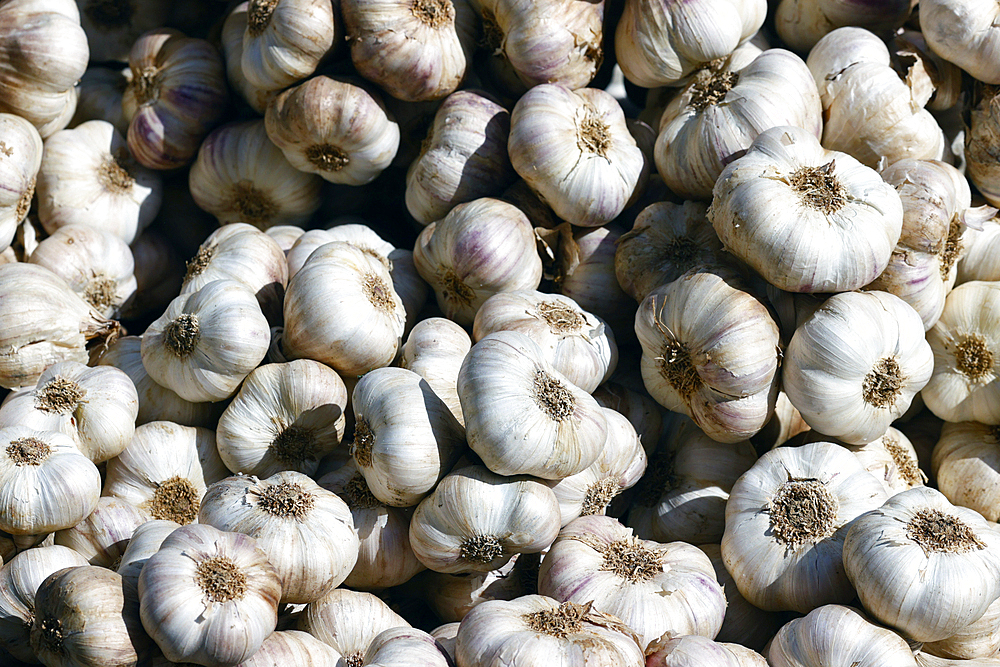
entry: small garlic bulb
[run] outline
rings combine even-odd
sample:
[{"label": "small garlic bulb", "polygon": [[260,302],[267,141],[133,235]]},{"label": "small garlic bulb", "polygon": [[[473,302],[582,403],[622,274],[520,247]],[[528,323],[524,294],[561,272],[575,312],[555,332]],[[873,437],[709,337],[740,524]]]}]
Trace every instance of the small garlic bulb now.
[{"label": "small garlic bulb", "polygon": [[436,317],[422,320],[414,326],[401,350],[400,366],[416,373],[425,379],[433,391],[445,404],[459,423],[464,427],[465,423],[457,388],[457,380],[462,364],[472,345],[472,341],[464,329],[450,320]]},{"label": "small garlic bulb", "polygon": [[13,239],[18,225],[25,219],[29,211],[35,190],[37,176],[43,155],[42,139],[33,125],[22,117],[0,112],[0,182],[4,183],[0,189],[0,248],[7,248]]},{"label": "small garlic bulb", "polygon": [[293,84],[313,73],[324,56],[342,39],[341,24],[337,3],[327,0],[252,0],[237,6],[234,11],[246,11],[247,23],[243,39],[240,63],[243,74],[252,85],[264,90],[278,90]]},{"label": "small garlic bulb", "polygon": [[299,618],[297,628],[310,634],[339,652],[343,657],[343,665],[348,666],[363,665],[365,653],[374,639],[383,631],[394,628],[407,628],[411,625],[376,596],[369,593],[352,591],[347,589],[335,589],[320,599],[308,604]]},{"label": "small garlic bulb", "polygon": [[227,79],[231,88],[242,97],[252,109],[262,116],[265,112],[267,105],[280,89],[263,88],[250,82],[244,73],[242,68],[243,38],[248,26],[249,16],[249,2],[244,2],[234,7],[223,23],[220,40],[226,66]]},{"label": "small garlic bulb", "polygon": [[[876,33],[890,33],[901,27],[909,16],[914,3],[910,0],[888,0],[870,5],[849,0],[780,0],[775,16],[775,28],[780,38],[794,50],[805,53],[812,49],[821,38],[836,29],[845,26],[858,26]],[[921,7],[921,27],[927,20]]]},{"label": "small garlic bulb", "polygon": [[1000,456],[1000,428],[988,426],[974,422],[944,423],[938,442],[934,448],[932,458],[932,472],[936,480],[938,489],[954,504],[977,511],[989,521],[994,522],[1000,520]]},{"label": "small garlic bulb", "polygon": [[453,663],[431,635],[421,629],[398,627],[384,630],[373,639],[364,655],[364,664],[373,667],[408,667],[418,664],[422,667],[452,667]]},{"label": "small garlic bulb", "polygon": [[55,544],[71,548],[88,560],[89,564],[114,569],[136,528],[144,523],[147,518],[137,507],[118,498],[101,496],[96,507],[89,515],[76,525],[57,531],[54,536]]},{"label": "small garlic bulb", "polygon": [[111,123],[122,136],[127,135],[129,120],[125,117],[121,102],[123,94],[128,84],[130,68],[90,66],[76,86],[79,97],[74,116],[69,127],[75,127],[89,120],[103,120]]},{"label": "small garlic bulb", "polygon": [[986,0],[924,0],[920,7],[920,26],[929,46],[944,59],[957,65],[978,80],[988,84],[1000,84],[1000,66],[996,63],[1000,52],[1000,7]]}]

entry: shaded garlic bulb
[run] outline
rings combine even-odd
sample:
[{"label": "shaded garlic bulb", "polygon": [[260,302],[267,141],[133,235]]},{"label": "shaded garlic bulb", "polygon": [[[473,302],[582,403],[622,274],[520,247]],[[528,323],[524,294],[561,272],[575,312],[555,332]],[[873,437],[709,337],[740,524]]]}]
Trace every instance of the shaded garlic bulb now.
[{"label": "shaded garlic bulb", "polygon": [[430,632],[431,635],[451,658],[453,662],[456,660],[455,655],[456,648],[457,634],[460,623],[458,622],[442,624]]},{"label": "shaded garlic bulb", "polygon": [[75,127],[89,120],[103,120],[111,123],[123,137],[127,134],[129,122],[124,113],[121,102],[123,94],[128,84],[130,68],[90,66],[77,84],[78,100],[74,116],[69,127]]},{"label": "shaded garlic bulb", "polygon": [[15,114],[29,121],[44,139],[67,126],[75,111],[77,93],[74,87],[86,70],[89,54],[87,36],[80,24],[79,8],[72,0],[9,0],[0,7],[0,80],[0,112]]},{"label": "shaded garlic bulb", "polygon": [[322,59],[341,39],[341,20],[332,0],[252,0],[237,6],[234,11],[247,11],[247,23],[244,35],[240,64],[244,75],[251,84],[265,90],[275,90],[284,88],[312,74]]},{"label": "shaded garlic bulb", "polygon": [[137,282],[134,272],[134,257],[128,245],[119,237],[106,231],[83,225],[75,224],[57,228],[53,234],[42,241],[31,255],[29,262],[47,268],[64,279],[73,290],[105,317],[115,317],[135,295]]},{"label": "shaded garlic bulb", "polygon": [[640,646],[645,646],[667,632],[676,635],[700,635],[713,639],[721,627],[726,605],[723,589],[718,583],[709,558],[697,548],[682,542],[665,544],[640,540],[613,518],[600,516],[578,518],[563,529],[543,560],[539,574],[538,590],[540,594],[550,596],[561,602],[592,603],[594,609],[618,617],[637,634]]},{"label": "shaded garlic bulb", "polygon": [[382,631],[372,641],[364,657],[364,664],[373,667],[407,667],[418,664],[422,667],[452,667],[453,663],[431,635],[421,629],[398,627]]},{"label": "shaded garlic bulb", "polygon": [[438,109],[417,157],[406,171],[406,208],[419,223],[426,224],[442,219],[455,205],[482,197],[499,196],[516,178],[507,150],[510,122],[510,113],[489,95],[480,91],[462,90],[449,95]]},{"label": "shaded garlic bulb", "polygon": [[321,75],[279,94],[268,104],[265,123],[268,136],[292,166],[301,171],[319,175],[328,182],[352,185],[362,185],[371,182],[393,161],[399,145],[399,126],[388,115],[378,96],[355,84]]},{"label": "shaded garlic bulb", "polygon": [[397,0],[339,0],[346,36],[351,49],[351,59],[358,72],[397,99],[412,102],[441,99],[456,90],[465,77],[477,36],[478,28],[475,13],[467,0],[419,0],[415,2],[401,2]]},{"label": "shaded garlic bulb", "polygon": [[462,325],[472,325],[476,311],[493,294],[504,291],[537,289],[542,277],[542,263],[537,253],[534,234],[529,220],[521,210],[510,204],[493,198],[483,198],[455,206],[442,220],[430,224],[420,234],[414,248],[414,260],[418,273],[434,290],[438,305],[447,317]]},{"label": "shaded garlic bulb", "polygon": [[206,40],[187,37],[180,32],[169,28],[158,28],[138,37],[129,54],[131,79],[122,99],[123,110],[129,121],[127,137],[129,150],[141,164],[152,169],[172,169],[184,166],[194,158],[205,135],[223,117],[228,99],[223,59],[216,48]]},{"label": "shaded garlic bulb", "polygon": [[153,519],[136,527],[125,549],[116,565],[115,570],[123,577],[123,584],[128,594],[138,601],[138,579],[142,569],[150,557],[157,552],[165,539],[181,525],[173,521]]},{"label": "shaded garlic bulb", "polygon": [[105,496],[121,498],[139,509],[150,519],[172,521],[182,525],[196,521],[203,497],[208,486],[229,475],[218,454],[214,432],[204,428],[183,426],[165,421],[156,421],[139,426],[131,443],[119,456],[108,463],[104,492]]},{"label": "shaded garlic bulb", "polygon": [[289,282],[284,303],[284,317],[283,350],[291,358],[309,358],[327,364],[342,374],[360,376],[372,369],[388,365],[396,356],[404,330],[406,314],[402,302],[394,289],[390,273],[380,256],[374,257],[349,243],[333,242],[319,247]]},{"label": "shaded garlic bulb", "polygon": [[457,380],[463,362],[473,343],[466,331],[450,320],[437,317],[422,320],[414,326],[401,350],[400,366],[416,373],[425,379],[437,396],[442,400],[459,423],[464,427],[465,423],[457,388]]},{"label": "shaded garlic bulb", "polygon": [[936,656],[958,660],[972,660],[978,658],[993,658],[1000,661],[1000,615],[1000,598],[991,604],[980,618],[950,637],[936,642],[925,642],[920,650]]},{"label": "shaded garlic bulb", "polygon": [[277,225],[305,223],[319,206],[320,177],[296,170],[286,159],[279,148],[268,139],[264,120],[257,120],[227,125],[212,132],[199,147],[198,156],[189,173],[189,185],[192,196],[199,207],[217,217],[221,224],[244,222],[262,229]]},{"label": "shaded garlic bulb", "polygon": [[57,531],[54,538],[55,544],[68,547],[81,554],[92,565],[115,569],[135,529],[146,521],[147,517],[135,506],[118,498],[101,496],[96,507],[89,515],[76,525]]},{"label": "shaded garlic bulb", "polygon": [[886,292],[848,292],[832,296],[808,319],[796,329],[784,355],[782,377],[784,390],[805,421],[818,431],[853,444],[864,444],[881,436],[909,407],[914,395],[926,385],[934,367],[934,355],[922,332],[923,327],[918,313],[901,299]]},{"label": "shaded garlic bulb", "polygon": [[536,586],[538,563],[537,558],[532,565],[519,565],[525,561],[532,560],[528,556],[516,555],[499,570],[483,573],[447,574],[427,570],[420,578],[420,584],[426,592],[427,602],[433,610],[442,620],[461,621],[471,609],[486,601],[493,600],[511,600],[532,593]]},{"label": "shaded garlic bulb", "polygon": [[570,297],[586,310],[600,317],[613,327],[618,341],[627,341],[634,333],[635,311],[619,285],[615,272],[615,260],[616,244],[625,231],[612,223],[602,227],[592,228],[579,228],[572,231],[572,239],[567,241],[565,251],[561,247],[556,280],[559,293]]},{"label": "shaded garlic bulb", "polygon": [[533,88],[519,99],[512,112],[508,150],[514,169],[553,210],[560,218],[578,226],[593,227],[606,224],[621,213],[637,185],[644,160],[642,154],[626,125],[622,109],[611,95],[601,90],[589,88],[573,91],[556,84],[541,84]]},{"label": "shaded garlic bulb", "polygon": [[992,86],[977,85],[972,88],[965,138],[965,156],[967,163],[967,175],[986,200],[993,206],[1000,206],[1000,173],[994,155],[1000,142],[1000,90]]},{"label": "shaded garlic bulb", "polygon": [[0,113],[0,203],[0,247],[5,248],[9,246],[15,235],[17,227],[26,217],[29,211],[43,154],[43,144],[38,132],[32,124],[19,116],[6,113]]},{"label": "shaded garlic bulb", "polygon": [[250,82],[245,75],[242,67],[243,39],[248,27],[249,13],[249,2],[243,2],[232,9],[223,24],[220,39],[226,67],[227,79],[231,88],[245,100],[250,107],[260,115],[264,114],[268,104],[279,92],[280,88],[263,88]]},{"label": "shaded garlic bulb", "polygon": [[[779,37],[797,52],[808,52],[822,37],[836,29],[845,26],[858,26],[876,33],[890,33],[901,27],[910,15],[912,0],[893,0],[872,4],[850,0],[781,0],[775,13],[775,27]],[[921,11],[921,27],[926,19]]]},{"label": "shaded garlic bulb", "polygon": [[1000,7],[982,0],[924,0],[920,7],[920,26],[929,46],[943,58],[959,66],[978,80],[990,84],[1000,84],[1000,66],[996,63],[1000,52]]},{"label": "shaded garlic bulb", "polygon": [[[866,609],[879,620],[917,641],[938,641],[951,636],[981,617],[991,603],[1000,596],[1000,534],[976,512],[952,505],[940,492],[926,487],[919,487],[894,495],[879,508],[861,515],[852,523],[844,541],[843,556],[845,569]],[[963,581],[967,585],[953,586],[954,581]]]},{"label": "shaded garlic bulb", "polygon": [[767,611],[794,610],[804,614],[823,604],[852,601],[855,592],[845,572],[841,554],[848,524],[864,512],[880,506],[887,498],[881,482],[863,468],[859,460],[847,450],[831,443],[818,442],[796,447],[780,447],[767,452],[733,486],[726,508],[726,528],[721,544],[722,557],[742,596],[753,605]]},{"label": "shaded garlic bulb", "polygon": [[488,601],[473,609],[462,622],[456,640],[456,662],[459,667],[498,667],[508,664],[514,655],[519,664],[531,665],[548,663],[576,667],[585,665],[627,667],[641,667],[645,662],[635,632],[617,618],[599,611],[590,603],[561,602],[543,595],[527,595],[511,601]]},{"label": "shaded garlic bulb", "polygon": [[[741,647],[735,651],[729,645],[696,635],[678,636],[669,633],[650,643],[646,650],[646,667],[698,667],[702,665],[711,665],[715,667],[767,667],[767,662],[763,657],[749,649]],[[737,653],[741,649],[747,653]]]},{"label": "shaded garlic bulb", "polygon": [[941,430],[940,438],[934,448],[931,465],[938,489],[954,504],[974,510],[993,523],[1000,520],[1000,441],[1000,428],[973,422],[945,423]]},{"label": "shaded garlic bulb", "polygon": [[957,284],[975,280],[992,281],[1000,280],[1000,221],[993,217],[982,222],[982,230],[966,229],[961,237],[962,246],[964,251],[957,263],[958,271]]},{"label": "shaded garlic bulb", "polygon": [[205,496],[199,512],[199,521],[225,531],[240,532],[255,538],[277,571],[282,586],[281,603],[308,603],[320,598],[341,584],[354,567],[358,555],[359,541],[348,506],[335,494],[320,487],[304,474],[286,470],[265,479],[241,475],[226,478],[212,485]]},{"label": "shaded garlic bulb", "polygon": [[558,501],[547,486],[527,476],[502,477],[481,466],[468,466],[450,473],[441,480],[433,492],[418,505],[410,523],[410,543],[418,559],[431,570],[448,573],[471,572],[488,572],[503,566],[515,553],[538,553],[550,545],[558,533],[560,520]]},{"label": "shaded garlic bulb", "polygon": [[158,552],[148,559],[139,577],[140,614],[143,626],[168,659],[174,662],[196,662],[200,664],[237,664],[253,655],[275,627],[281,586],[278,574],[254,539],[239,533],[223,532],[204,524],[194,524],[177,529],[164,540]]},{"label": "shaded garlic bulb", "polygon": [[297,628],[310,634],[342,654],[345,666],[362,665],[366,651],[373,641],[381,632],[393,628],[407,628],[411,625],[395,612],[384,602],[372,594],[344,589],[335,589],[322,598],[307,605],[298,622]]}]

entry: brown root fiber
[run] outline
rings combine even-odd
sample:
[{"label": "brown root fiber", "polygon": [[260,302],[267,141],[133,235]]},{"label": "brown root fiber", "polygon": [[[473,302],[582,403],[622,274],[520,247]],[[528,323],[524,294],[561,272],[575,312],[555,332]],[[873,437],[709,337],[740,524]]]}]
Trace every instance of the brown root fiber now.
[{"label": "brown root fiber", "polygon": [[84,293],[84,300],[96,309],[101,312],[113,306],[118,301],[117,282],[103,274],[96,274],[91,278],[86,287]]},{"label": "brown root fiber", "polygon": [[862,381],[862,396],[866,403],[877,408],[887,408],[893,406],[901,393],[902,386],[904,379],[898,361],[893,357],[885,357],[878,360]]},{"label": "brown root fiber", "polygon": [[636,504],[642,507],[653,507],[659,503],[664,494],[676,487],[677,481],[674,472],[674,454],[665,447],[658,447],[650,458],[647,469],[639,482],[635,499]]},{"label": "brown root fiber", "polygon": [[835,161],[831,160],[828,164],[817,167],[802,167],[790,176],[789,183],[794,190],[799,194],[803,203],[807,206],[827,214],[831,214],[837,211],[847,204],[847,191],[834,174]]},{"label": "brown root fiber", "polygon": [[963,553],[986,548],[986,544],[979,539],[971,528],[957,517],[945,513],[936,509],[926,508],[919,511],[907,524],[907,537],[918,544],[928,554],[935,552]]},{"label": "brown root fiber", "polygon": [[503,555],[504,550],[502,545],[497,537],[488,535],[474,535],[463,542],[460,548],[460,555],[462,559],[476,563],[487,564]]},{"label": "brown root fiber", "polygon": [[208,599],[213,602],[222,603],[243,598],[247,591],[247,581],[246,576],[232,560],[223,556],[215,556],[199,562],[196,568],[196,580]]},{"label": "brown root fiber", "polygon": [[364,467],[370,467],[372,464],[372,452],[375,442],[375,436],[371,430],[366,420],[362,418],[358,418],[355,424],[354,441],[352,453],[358,465]]},{"label": "brown root fiber", "polygon": [[439,273],[438,278],[444,295],[447,300],[460,303],[465,306],[471,306],[475,300],[476,296],[475,291],[470,287],[450,268],[443,268]]},{"label": "brown root fiber", "polygon": [[61,622],[59,619],[46,617],[41,620],[39,624],[41,632],[40,635],[40,642],[45,649],[51,652],[59,654],[64,653],[63,643],[65,638],[62,629]]},{"label": "brown root fiber", "polygon": [[139,70],[132,69],[132,81],[131,85],[134,89],[135,98],[139,105],[144,105],[159,98],[159,86],[160,70],[155,67],[146,67]]},{"label": "brown root fiber", "polygon": [[536,308],[536,315],[546,322],[553,333],[573,333],[579,331],[585,324],[584,318],[575,309],[554,301],[540,302]]},{"label": "brown root fiber", "polygon": [[437,30],[454,24],[455,10],[451,0],[413,0],[411,7],[411,11],[413,16],[426,25]]},{"label": "brown root fiber", "polygon": [[129,162],[126,153],[118,156],[107,154],[98,171],[98,179],[102,186],[110,193],[120,195],[130,192],[135,184],[135,180],[125,165]]},{"label": "brown root fiber", "polygon": [[395,307],[395,303],[393,299],[393,288],[385,283],[383,279],[374,274],[367,274],[363,280],[363,290],[365,295],[368,300],[375,308],[384,312],[392,312]]},{"label": "brown root fiber", "polygon": [[203,273],[210,263],[216,252],[217,246],[212,245],[210,246],[202,246],[191,260],[187,261],[185,266],[186,270],[184,278],[185,283]]},{"label": "brown root fiber", "polygon": [[163,482],[157,484],[152,498],[148,504],[148,509],[154,519],[173,521],[182,525],[190,524],[197,518],[200,507],[200,495],[197,490],[189,480],[177,476],[173,476]]},{"label": "brown root fiber", "polygon": [[262,229],[267,227],[269,222],[278,213],[279,208],[267,194],[249,181],[243,180],[233,185],[230,190],[230,195],[224,208],[238,213],[241,217],[242,221]]},{"label": "brown root fiber", "polygon": [[893,460],[901,476],[910,486],[914,486],[922,484],[927,478],[919,468],[917,461],[913,459],[905,449],[900,445],[898,441],[886,435],[883,439],[883,444]]},{"label": "brown root fiber", "polygon": [[43,385],[35,394],[34,407],[40,411],[52,414],[69,414],[74,412],[87,393],[77,382],[57,375]]},{"label": "brown root fiber", "polygon": [[264,31],[270,23],[274,11],[279,1],[280,0],[250,0],[247,11],[247,16],[248,24],[247,28],[248,32],[251,37],[259,37]]},{"label": "brown root fiber", "polygon": [[582,506],[581,512],[581,516],[587,516],[603,514],[607,507],[617,494],[621,491],[621,487],[618,481],[613,478],[604,478],[589,486],[586,492]]},{"label": "brown root fiber", "polygon": [[631,538],[604,544],[588,543],[602,553],[604,559],[601,569],[613,573],[626,581],[633,583],[649,580],[664,570],[660,553],[647,547],[639,539]]},{"label": "brown root fiber", "polygon": [[274,484],[267,486],[258,498],[258,506],[265,511],[274,516],[284,518],[304,519],[316,504],[314,496],[295,483],[284,482],[279,484]]},{"label": "brown root fiber", "polygon": [[689,105],[698,111],[702,111],[709,106],[717,104],[723,100],[728,92],[739,83],[739,76],[738,72],[719,71],[711,66],[708,68],[699,70],[696,74],[690,88],[691,98]]},{"label": "brown root fiber", "polygon": [[560,638],[564,638],[571,634],[579,633],[583,628],[583,620],[590,611],[592,603],[580,604],[568,601],[561,603],[557,609],[547,609],[522,615],[522,618],[533,631],[550,635]]},{"label": "brown root fiber", "polygon": [[480,44],[491,54],[495,56],[502,56],[505,36],[492,11],[484,8],[481,15],[483,32]]},{"label": "brown root fiber", "polygon": [[39,439],[32,437],[13,439],[8,445],[6,449],[6,453],[13,463],[18,466],[38,466],[47,459],[52,452],[51,447],[45,442]]},{"label": "brown root fiber", "polygon": [[269,446],[268,451],[280,462],[290,467],[294,467],[308,460],[312,460],[316,458],[314,450],[316,445],[316,439],[312,430],[293,425],[279,432]]},{"label": "brown root fiber", "polygon": [[814,479],[791,479],[780,486],[766,509],[770,516],[770,524],[771,532],[777,540],[789,547],[815,543],[831,535],[836,529],[836,521],[839,508],[836,500],[821,481]]},{"label": "brown root fiber", "polygon": [[696,392],[700,389],[703,383],[691,359],[688,345],[667,334],[660,356],[655,358],[661,375],[674,390],[686,401]]},{"label": "brown root fiber", "polygon": [[382,503],[372,494],[365,478],[361,473],[356,473],[344,486],[341,495],[352,510],[361,509],[368,509],[380,506]]},{"label": "brown root fiber", "polygon": [[584,115],[577,128],[577,145],[581,151],[597,155],[606,158],[612,144],[612,138],[609,126],[602,119],[596,109],[587,105]]},{"label": "brown root fiber", "polygon": [[177,357],[184,357],[190,354],[196,348],[200,335],[200,328],[197,316],[189,313],[183,313],[169,323],[165,329],[163,338],[165,347]]},{"label": "brown root fiber", "polygon": [[563,421],[573,414],[576,406],[576,401],[573,395],[560,381],[539,369],[536,373],[533,383],[535,401],[539,408],[555,421]]},{"label": "brown root fiber", "polygon": [[16,220],[19,222],[25,218],[28,214],[35,189],[36,179],[33,177],[28,186],[22,194],[18,201],[15,211]]},{"label": "brown root fiber", "polygon": [[329,172],[338,172],[345,168],[350,162],[350,155],[338,147],[328,144],[318,144],[309,146],[305,151],[306,158],[311,164],[322,171]]},{"label": "brown root fiber", "polygon": [[957,369],[973,382],[980,382],[988,379],[993,374],[994,356],[983,336],[977,333],[965,334],[955,342],[955,359]]},{"label": "brown root fiber", "polygon": [[956,214],[950,222],[948,235],[945,241],[944,245],[939,254],[939,266],[941,279],[947,282],[952,268],[962,254],[963,247],[962,236],[963,225]]}]

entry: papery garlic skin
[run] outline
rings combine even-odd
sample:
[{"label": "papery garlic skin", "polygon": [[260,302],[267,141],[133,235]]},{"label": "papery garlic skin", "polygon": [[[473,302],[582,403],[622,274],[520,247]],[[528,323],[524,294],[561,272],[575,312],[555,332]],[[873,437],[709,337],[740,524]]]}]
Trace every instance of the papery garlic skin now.
[{"label": "papery garlic skin", "polygon": [[988,521],[997,522],[1000,518],[1000,475],[996,474],[1000,467],[1000,429],[974,422],[944,423],[941,429],[940,437],[933,451],[931,466],[938,488],[953,504],[969,508],[983,515]]},{"label": "papery garlic skin", "polygon": [[343,657],[340,652],[303,631],[295,630],[283,630],[274,632],[266,638],[257,652],[247,660],[241,663],[239,667],[268,667],[274,665],[295,665],[299,667],[320,667],[342,663]]},{"label": "papery garlic skin", "polygon": [[122,95],[128,84],[129,68],[90,66],[76,85],[78,93],[78,101],[70,127],[75,127],[89,120],[103,120],[111,123],[122,136],[127,135],[128,121],[123,112],[121,102]]},{"label": "papery garlic skin", "polygon": [[220,39],[226,67],[227,79],[231,88],[241,96],[253,110],[262,115],[265,113],[268,103],[276,96],[280,89],[263,88],[250,82],[244,73],[242,65],[243,43],[244,34],[247,30],[249,18],[249,2],[243,2],[232,9],[223,24]]},{"label": "papery garlic skin", "polygon": [[411,625],[376,596],[369,593],[352,591],[347,589],[336,589],[317,601],[310,603],[299,618],[297,628],[308,633],[340,652],[346,664],[363,664],[365,653],[375,637],[384,631],[393,628],[407,628]]},{"label": "papery garlic skin", "polygon": [[830,292],[857,289],[875,279],[887,265],[902,228],[903,211],[898,193],[877,174],[849,155],[825,149],[809,131],[789,126],[767,129],[756,138],[744,156],[728,164],[715,184],[709,217],[724,247],[754,268],[772,285],[791,292]]},{"label": "papery garlic skin", "polygon": [[364,656],[364,664],[374,667],[407,667],[418,663],[423,667],[452,667],[452,661],[442,650],[432,636],[419,628],[389,628],[377,635],[372,641]]},{"label": "papery garlic skin", "polygon": [[533,88],[519,99],[512,112],[508,150],[514,169],[553,210],[560,218],[578,226],[593,227],[608,223],[622,211],[635,190],[643,164],[642,153],[625,124],[623,112],[615,99],[604,91],[588,88],[572,91],[556,84],[541,84]]},{"label": "papery garlic skin", "polygon": [[0,180],[0,247],[7,248],[15,236],[16,228],[28,214],[35,190],[36,180],[43,155],[43,144],[38,132],[32,124],[19,116],[7,113],[0,113]]},{"label": "papery garlic skin", "polygon": [[123,584],[129,595],[138,600],[138,579],[142,569],[149,558],[157,552],[165,539],[181,525],[171,520],[152,519],[136,527],[128,543],[117,564],[116,571],[123,577]]},{"label": "papery garlic skin", "polygon": [[955,63],[978,80],[990,84],[1000,84],[1000,66],[996,63],[1000,54],[1000,6],[985,0],[924,0],[920,7],[921,28],[930,47],[948,61]]},{"label": "papery garlic skin", "polygon": [[980,618],[948,638],[935,642],[925,642],[920,650],[933,655],[956,660],[973,660],[979,658],[992,658],[1000,661],[1000,598],[991,604]]},{"label": "papery garlic skin", "polygon": [[252,0],[236,7],[235,11],[246,10],[248,21],[242,44],[241,68],[246,79],[253,85],[265,90],[277,90],[288,86],[312,74],[322,59],[341,39],[341,21],[332,0]]},{"label": "papery garlic skin", "polygon": [[957,284],[975,280],[992,281],[1000,280],[1000,220],[993,218],[983,222],[981,230],[966,229],[961,238],[964,252],[957,264],[958,270]]},{"label": "papery garlic skin", "polygon": [[94,511],[76,525],[57,531],[54,535],[55,544],[71,548],[86,558],[90,564],[113,569],[113,566],[122,555],[135,529],[146,521],[147,516],[133,505],[118,498],[101,496]]},{"label": "papery garlic skin", "polygon": [[464,329],[450,320],[436,317],[422,320],[413,327],[401,351],[400,366],[416,373],[426,380],[434,392],[446,405],[458,422],[464,427],[465,423],[457,388],[457,379],[463,362],[472,345],[472,341]]},{"label": "papery garlic skin", "polygon": [[781,0],[775,13],[775,28],[780,38],[792,48],[803,53],[807,52],[825,35],[837,28],[848,25],[862,27],[878,33],[893,31],[903,25],[911,12],[912,0],[890,0],[880,3],[868,4],[854,0]]},{"label": "papery garlic skin", "polygon": [[762,0],[728,0],[717,2],[704,0],[694,3],[673,3],[660,0],[627,0],[615,34],[616,58],[626,79],[639,86],[651,88],[676,84],[707,62],[726,57],[755,34],[763,24],[768,4]]},{"label": "papery garlic skin", "polygon": [[[698,635],[691,635],[675,637],[669,633],[651,643],[647,648],[647,667],[693,667],[710,664],[714,667],[742,667],[745,663],[726,645]],[[763,665],[768,665],[762,657],[758,656]],[[754,652],[746,649],[752,656]],[[754,665],[758,663],[748,663]]]}]

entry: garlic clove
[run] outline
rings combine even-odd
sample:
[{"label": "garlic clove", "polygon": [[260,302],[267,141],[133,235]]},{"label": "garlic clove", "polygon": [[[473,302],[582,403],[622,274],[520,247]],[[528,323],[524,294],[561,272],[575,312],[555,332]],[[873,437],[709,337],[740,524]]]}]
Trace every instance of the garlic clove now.
[{"label": "garlic clove", "polygon": [[0,178],[3,184],[0,188],[0,247],[8,247],[13,239],[18,225],[27,217],[35,191],[36,179],[42,160],[42,140],[34,126],[22,117],[7,113],[0,113],[0,153],[4,156],[0,160]]}]

